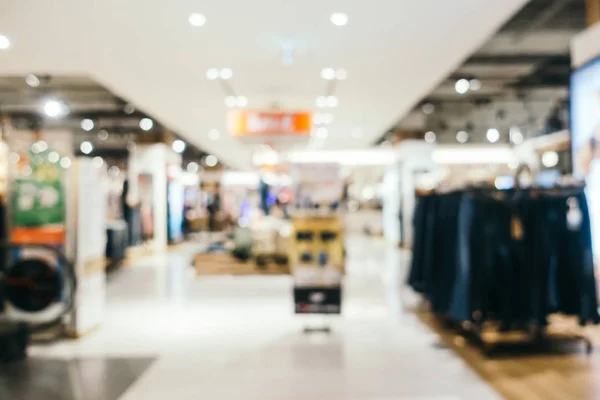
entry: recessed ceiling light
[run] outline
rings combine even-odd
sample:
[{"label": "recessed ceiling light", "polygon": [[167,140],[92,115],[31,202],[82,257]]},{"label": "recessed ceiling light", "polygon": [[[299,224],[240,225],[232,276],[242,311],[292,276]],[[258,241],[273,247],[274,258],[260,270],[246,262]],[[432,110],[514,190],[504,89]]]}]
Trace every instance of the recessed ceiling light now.
[{"label": "recessed ceiling light", "polygon": [[102,129],[98,131],[98,138],[103,141],[108,139],[109,135],[108,131],[104,129]]},{"label": "recessed ceiling light", "polygon": [[336,12],[331,15],[330,19],[333,24],[337,26],[345,26],[348,22],[349,19],[346,13]]},{"label": "recessed ceiling light", "polygon": [[317,138],[321,139],[325,139],[328,135],[328,129],[324,127],[320,127],[316,129],[315,133]]},{"label": "recessed ceiling light", "polygon": [[110,176],[117,177],[120,173],[120,169],[118,166],[114,165],[109,168],[108,173]]},{"label": "recessed ceiling light", "polygon": [[238,96],[236,99],[235,105],[238,107],[242,108],[247,106],[248,104],[248,100],[246,96]]},{"label": "recessed ceiling light", "polygon": [[189,16],[188,20],[191,25],[195,27],[199,27],[204,25],[206,22],[206,18],[203,14],[197,13],[193,13]]},{"label": "recessed ceiling light", "polygon": [[227,80],[231,79],[233,75],[233,73],[231,69],[229,68],[223,68],[219,71],[219,75],[220,79]]},{"label": "recessed ceiling light", "polygon": [[346,80],[348,76],[348,74],[346,70],[344,69],[337,69],[335,76],[337,80]]},{"label": "recessed ceiling light", "polygon": [[92,163],[94,167],[99,168],[103,165],[104,162],[102,158],[103,157],[97,156],[93,158]]},{"label": "recessed ceiling light", "polygon": [[65,113],[66,109],[62,103],[56,100],[48,100],[44,105],[43,110],[46,115],[53,118],[56,117],[60,116],[61,114]]},{"label": "recessed ceiling light", "polygon": [[219,78],[219,70],[216,68],[211,68],[206,71],[206,78],[209,80],[215,80]]},{"label": "recessed ceiling light", "polygon": [[333,122],[334,118],[332,114],[328,113],[322,115],[322,123],[325,124],[330,124]]},{"label": "recessed ceiling light", "polygon": [[464,131],[459,131],[458,133],[457,131],[456,138],[457,142],[463,144],[467,142],[469,137],[468,133]]},{"label": "recessed ceiling light", "polygon": [[94,123],[92,119],[86,118],[81,121],[81,128],[85,131],[91,131],[94,127]]},{"label": "recessed ceiling light", "polygon": [[554,167],[558,164],[559,160],[559,156],[557,152],[555,151],[547,151],[543,153],[542,158],[541,160],[544,167],[550,168]]},{"label": "recessed ceiling light", "polygon": [[425,133],[424,138],[427,143],[434,143],[436,140],[436,135],[433,131],[429,131]]},{"label": "recessed ceiling light", "polygon": [[495,128],[489,128],[486,135],[489,142],[491,143],[495,143],[499,140],[500,136],[500,135],[499,131]]},{"label": "recessed ceiling light", "polygon": [[142,118],[140,121],[139,125],[142,130],[147,131],[151,130],[153,127],[153,120],[149,118]]},{"label": "recessed ceiling light", "polygon": [[80,148],[81,152],[87,155],[88,154],[90,154],[93,150],[93,144],[89,141],[85,141],[81,143]]},{"label": "recessed ceiling light", "polygon": [[40,79],[34,74],[28,74],[25,79],[25,82],[31,87],[36,87],[40,85]]},{"label": "recessed ceiling light", "polygon": [[211,154],[206,156],[204,162],[208,167],[213,167],[217,165],[218,161],[217,157]]},{"label": "recessed ceiling light", "polygon": [[64,168],[68,168],[70,167],[72,163],[69,157],[63,157],[60,161],[60,166]]},{"label": "recessed ceiling light", "polygon": [[469,90],[470,84],[468,80],[464,79],[459,79],[455,84],[455,88],[456,92],[460,94],[464,94]]},{"label": "recessed ceiling light", "polygon": [[220,135],[220,134],[219,130],[215,129],[211,129],[210,131],[209,129],[208,135],[209,139],[215,141],[219,139]]},{"label": "recessed ceiling light", "polygon": [[188,162],[187,168],[186,168],[188,172],[192,173],[196,173],[199,171],[199,167],[198,163],[194,162],[190,162],[189,164]]},{"label": "recessed ceiling light", "polygon": [[53,151],[48,154],[48,160],[49,162],[54,164],[60,161],[60,156],[57,152]]},{"label": "recessed ceiling light", "polygon": [[2,35],[0,35],[0,50],[4,50],[9,49],[11,45],[10,41],[6,36]]},{"label": "recessed ceiling light", "polygon": [[469,82],[470,91],[471,90],[476,91],[480,90],[482,85],[480,80],[476,79],[471,79]]},{"label": "recessed ceiling light", "polygon": [[327,106],[327,98],[324,96],[318,96],[316,100],[316,106],[320,108],[323,108]]},{"label": "recessed ceiling light", "polygon": [[428,115],[432,114],[435,110],[435,106],[433,103],[429,103],[429,102],[422,105],[421,109],[423,113]]},{"label": "recessed ceiling light", "polygon": [[226,106],[231,108],[236,106],[237,100],[235,96],[227,96],[225,99],[225,104]]},{"label": "recessed ceiling light", "polygon": [[133,104],[129,103],[127,103],[124,107],[124,112],[129,115],[133,114],[135,111],[135,106]]},{"label": "recessed ceiling light", "polygon": [[326,99],[326,106],[332,108],[334,108],[338,106],[339,102],[338,98],[335,96],[328,96]]},{"label": "recessed ceiling light", "polygon": [[524,139],[523,133],[521,131],[519,127],[515,126],[512,126],[509,131],[509,135],[511,142],[518,145],[523,143]]},{"label": "recessed ceiling light", "polygon": [[332,80],[336,78],[336,73],[334,69],[332,68],[323,68],[321,72],[321,77],[326,80]]},{"label": "recessed ceiling light", "polygon": [[186,147],[186,143],[183,141],[179,139],[178,139],[174,141],[173,140],[172,147],[173,151],[174,151],[177,153],[183,153]]}]

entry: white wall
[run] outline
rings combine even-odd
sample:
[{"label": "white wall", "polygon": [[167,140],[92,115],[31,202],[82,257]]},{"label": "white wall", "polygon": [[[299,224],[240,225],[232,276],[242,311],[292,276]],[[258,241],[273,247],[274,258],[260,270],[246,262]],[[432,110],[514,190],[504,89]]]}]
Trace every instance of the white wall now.
[{"label": "white wall", "polygon": [[599,56],[600,56],[600,23],[596,23],[575,37],[571,43],[571,49],[572,67],[579,67]]}]

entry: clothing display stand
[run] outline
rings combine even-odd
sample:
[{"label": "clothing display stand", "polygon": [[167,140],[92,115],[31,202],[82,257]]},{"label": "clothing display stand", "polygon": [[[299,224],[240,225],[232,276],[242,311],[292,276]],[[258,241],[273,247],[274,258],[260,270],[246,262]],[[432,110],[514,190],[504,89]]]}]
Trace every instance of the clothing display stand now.
[{"label": "clothing display stand", "polygon": [[582,187],[567,187],[516,189],[506,191],[484,188],[472,188],[443,193],[435,192],[420,195],[415,212],[415,241],[408,284],[428,301],[430,310],[465,338],[479,345],[485,354],[489,356],[502,348],[523,351],[542,350],[547,352],[561,342],[582,342],[588,355],[593,351],[592,342],[573,319],[578,319],[580,326],[600,323],[591,245],[590,220],[586,197]]},{"label": "clothing display stand", "polygon": [[[295,314],[315,314],[323,316],[341,313],[342,299],[342,288],[341,277],[344,271],[343,231],[340,218],[336,215],[314,215],[310,214],[291,218],[294,228],[291,258],[293,264],[294,286],[293,290],[295,309]],[[315,327],[309,326],[304,326],[304,333],[322,332],[330,334],[331,328],[324,319],[323,324]]]}]

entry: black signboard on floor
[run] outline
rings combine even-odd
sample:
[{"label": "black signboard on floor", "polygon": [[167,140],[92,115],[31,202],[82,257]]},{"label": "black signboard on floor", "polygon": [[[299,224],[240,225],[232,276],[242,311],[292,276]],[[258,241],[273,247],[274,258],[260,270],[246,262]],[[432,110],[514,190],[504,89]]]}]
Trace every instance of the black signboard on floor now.
[{"label": "black signboard on floor", "polygon": [[323,287],[309,287],[302,286],[298,287],[294,287],[294,292],[295,314],[341,314],[341,303],[342,291],[341,286]]}]

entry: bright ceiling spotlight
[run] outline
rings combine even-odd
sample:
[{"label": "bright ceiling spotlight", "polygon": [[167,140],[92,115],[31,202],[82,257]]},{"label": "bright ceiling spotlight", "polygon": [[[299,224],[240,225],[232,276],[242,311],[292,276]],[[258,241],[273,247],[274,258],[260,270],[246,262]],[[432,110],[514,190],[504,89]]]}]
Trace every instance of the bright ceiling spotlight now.
[{"label": "bright ceiling spotlight", "polygon": [[542,158],[541,160],[544,167],[549,168],[555,167],[558,164],[559,160],[559,156],[557,152],[555,151],[547,151],[542,154]]},{"label": "bright ceiling spotlight", "polygon": [[188,172],[192,173],[196,173],[199,171],[199,167],[198,163],[194,162],[190,162],[189,164],[188,162],[187,168],[186,168]]},{"label": "bright ceiling spotlight", "polygon": [[488,129],[486,136],[489,142],[491,143],[495,143],[499,140],[500,136],[499,130],[495,128],[492,128]]},{"label": "bright ceiling spotlight", "polygon": [[327,106],[327,98],[324,96],[318,96],[316,100],[316,106],[319,108],[323,108]]},{"label": "bright ceiling spotlight", "polygon": [[233,74],[232,69],[228,68],[223,68],[219,71],[219,75],[220,79],[224,80],[228,80],[232,78]]},{"label": "bright ceiling spotlight", "polygon": [[326,80],[332,80],[336,78],[336,71],[332,68],[323,68],[321,72],[321,78],[325,79]]},{"label": "bright ceiling spotlight", "polygon": [[331,15],[330,19],[333,24],[337,26],[344,26],[348,24],[349,19],[347,14],[340,12],[336,12]]},{"label": "bright ceiling spotlight", "polygon": [[94,127],[94,123],[92,119],[86,118],[87,119],[82,119],[81,124],[81,128],[85,131],[91,131]]},{"label": "bright ceiling spotlight", "polygon": [[206,71],[206,78],[209,80],[215,80],[219,78],[219,70],[216,68],[211,68]]},{"label": "bright ceiling spotlight", "polygon": [[427,143],[434,143],[436,140],[436,135],[433,131],[429,131],[425,133],[424,138]]},{"label": "bright ceiling spotlight", "polygon": [[34,74],[28,74],[25,79],[26,84],[31,87],[38,87],[40,84],[41,83],[39,78]]},{"label": "bright ceiling spotlight", "polygon": [[148,118],[142,118],[140,121],[139,125],[142,130],[147,131],[151,130],[152,129],[154,124],[152,119]]},{"label": "bright ceiling spotlight", "polygon": [[103,164],[104,162],[102,158],[103,157],[97,156],[95,157],[94,157],[92,161],[92,165],[97,168],[100,168]]},{"label": "bright ceiling spotlight", "polygon": [[6,50],[10,48],[11,44],[10,40],[6,36],[2,35],[0,35],[0,50]]},{"label": "bright ceiling spotlight", "polygon": [[70,167],[72,163],[69,157],[63,157],[60,161],[60,166],[65,169]]},{"label": "bright ceiling spotlight", "polygon": [[189,15],[188,20],[191,26],[198,27],[203,26],[206,22],[206,18],[203,14],[197,13],[193,13]]},{"label": "bright ceiling spotlight", "polygon": [[457,142],[463,144],[467,142],[469,137],[468,133],[465,131],[459,131],[458,133],[457,131],[456,138]]},{"label": "bright ceiling spotlight", "polygon": [[54,118],[58,117],[65,113],[65,108],[63,104],[57,100],[52,99],[45,102],[43,109],[44,113],[49,117]]},{"label": "bright ceiling spotlight", "polygon": [[477,91],[481,89],[482,85],[480,80],[476,79],[471,79],[469,82],[469,89],[475,91]]},{"label": "bright ceiling spotlight", "polygon": [[91,153],[92,152],[94,147],[92,143],[89,141],[85,141],[81,143],[80,148],[80,149],[82,153],[87,155]]},{"label": "bright ceiling spotlight", "polygon": [[205,165],[209,167],[213,167],[217,165],[218,161],[217,157],[211,154],[206,156],[204,161]]},{"label": "bright ceiling spotlight", "polygon": [[232,108],[236,106],[237,102],[237,100],[235,96],[227,96],[225,99],[225,105],[228,107]]},{"label": "bright ceiling spotlight", "polygon": [[177,153],[183,153],[186,147],[186,143],[183,141],[179,139],[177,139],[173,141],[172,146],[173,151],[174,151]]},{"label": "bright ceiling spotlight", "polygon": [[328,129],[324,127],[320,127],[315,130],[316,137],[318,137],[320,139],[325,139],[328,135]]},{"label": "bright ceiling spotlight", "polygon": [[215,129],[211,129],[210,131],[209,129],[208,135],[209,139],[215,141],[219,139],[220,138],[220,134],[219,130]]},{"label": "bright ceiling spotlight", "polygon": [[459,79],[455,84],[455,89],[457,93],[462,94],[463,94],[467,93],[470,87],[470,84],[468,80],[466,79]]},{"label": "bright ceiling spotlight", "polygon": [[246,96],[237,96],[235,104],[238,107],[242,108],[247,106],[248,104],[248,100]]},{"label": "bright ceiling spotlight", "polygon": [[328,96],[326,99],[326,106],[330,108],[334,108],[338,106],[339,102],[338,98],[335,96]]},{"label": "bright ceiling spotlight", "polygon": [[348,74],[346,70],[341,68],[336,70],[335,77],[338,80],[345,80],[348,78]]}]

